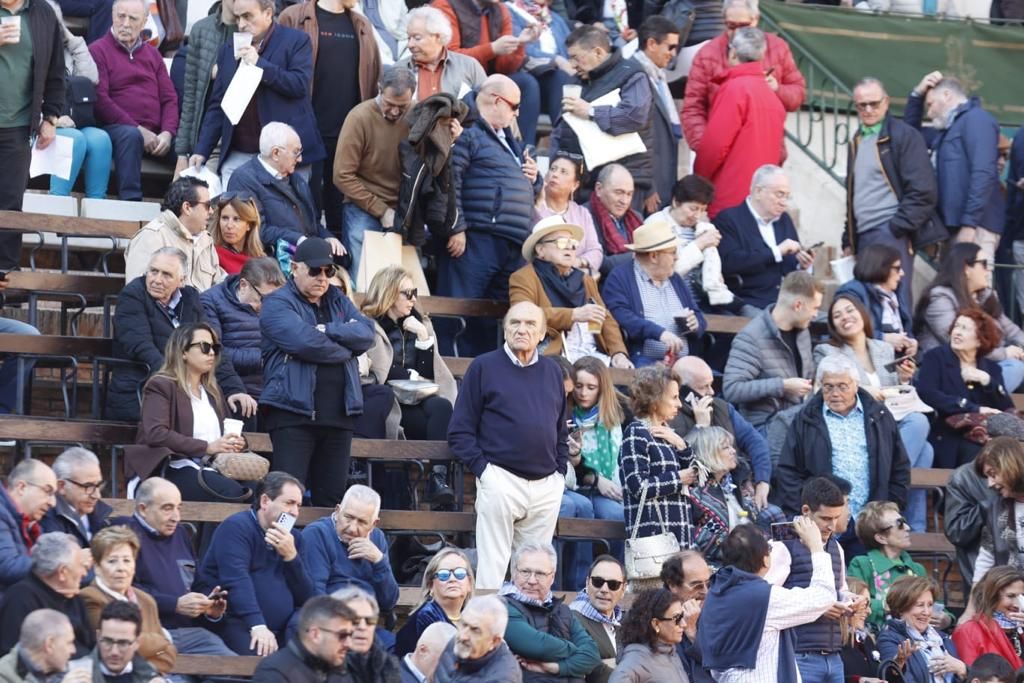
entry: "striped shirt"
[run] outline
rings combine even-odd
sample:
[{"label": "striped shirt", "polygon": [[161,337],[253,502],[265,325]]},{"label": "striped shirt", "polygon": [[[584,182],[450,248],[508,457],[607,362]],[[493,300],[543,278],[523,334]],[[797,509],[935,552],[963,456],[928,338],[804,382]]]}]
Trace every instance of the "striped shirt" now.
[{"label": "striped shirt", "polygon": [[[683,341],[683,347],[677,355],[681,357],[688,355],[688,344],[684,336],[680,334],[675,318],[683,316],[685,308],[670,281],[667,280],[658,285],[634,259],[634,272],[642,304],[644,318],[671,332],[680,336]],[[642,351],[643,356],[660,360],[666,355],[668,348],[660,339],[645,339]]]}]

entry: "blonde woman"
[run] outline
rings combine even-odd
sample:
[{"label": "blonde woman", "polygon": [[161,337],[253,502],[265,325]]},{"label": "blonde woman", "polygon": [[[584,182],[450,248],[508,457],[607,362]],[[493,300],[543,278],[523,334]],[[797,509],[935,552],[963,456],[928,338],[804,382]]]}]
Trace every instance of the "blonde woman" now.
[{"label": "blonde woman", "polygon": [[245,194],[230,192],[219,195],[216,206],[211,216],[209,229],[216,249],[221,267],[230,275],[237,274],[248,259],[266,256],[260,236],[260,223],[259,212],[255,199]]},{"label": "blonde woman", "polygon": [[436,622],[457,623],[465,605],[473,595],[475,579],[472,567],[468,557],[462,550],[455,548],[444,548],[431,559],[424,572],[422,584],[422,603],[409,617],[405,624],[396,634],[395,654],[400,657],[414,650],[420,636],[429,625]]}]

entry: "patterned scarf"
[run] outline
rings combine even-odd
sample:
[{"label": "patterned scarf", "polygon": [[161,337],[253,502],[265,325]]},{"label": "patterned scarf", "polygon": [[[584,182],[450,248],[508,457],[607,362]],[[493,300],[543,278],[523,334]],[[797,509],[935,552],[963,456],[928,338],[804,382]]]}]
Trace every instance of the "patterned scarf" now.
[{"label": "patterned scarf", "polygon": [[618,457],[622,439],[622,431],[621,426],[617,425],[610,431],[599,419],[599,408],[596,404],[589,410],[575,407],[573,413],[574,421],[581,431],[582,437],[582,451],[585,464],[592,468],[603,477],[613,482],[617,482]]},{"label": "patterned scarf", "polygon": [[1008,565],[1017,568],[1022,568],[1022,555],[1016,529],[1017,524],[1015,504],[1012,500],[1003,500],[997,518],[997,527],[1000,531],[1000,538],[1005,542],[1008,549]]},{"label": "patterned scarf", "polygon": [[26,546],[27,550],[31,551],[36,541],[41,534],[41,528],[38,521],[32,519],[25,515],[21,516],[21,533]]},{"label": "patterned scarf", "polygon": [[596,622],[609,625],[617,629],[621,626],[621,620],[623,612],[620,606],[616,605],[610,618],[597,610],[590,601],[586,589],[581,589],[574,600],[569,605],[570,609],[579,613],[586,618]]},{"label": "patterned scarf", "polygon": [[[942,637],[935,628],[929,625],[925,633],[921,634],[917,629],[911,626],[904,621],[909,638],[912,641],[925,643],[925,649],[919,653],[927,660],[931,658],[935,653],[945,652],[945,649]],[[932,678],[937,683],[950,683],[954,680],[952,672],[944,675],[940,674],[934,674]]]},{"label": "patterned scarf", "polygon": [[[591,210],[595,217],[602,235],[606,254],[617,254],[626,252],[625,245],[627,243],[617,228],[614,219],[596,193],[591,196],[590,203]],[[628,209],[621,219],[625,225],[628,240],[632,242],[634,230],[642,224],[642,219],[632,209]]]},{"label": "patterned scarf", "polygon": [[542,601],[527,596],[518,589],[513,582],[508,582],[503,585],[498,594],[501,596],[508,596],[522,603],[538,607],[546,608],[550,606],[554,600],[554,595],[549,591],[547,597]]},{"label": "patterned scarf", "polygon": [[1010,619],[1003,612],[994,611],[992,617],[1001,630],[1017,630],[1022,627],[1019,623]]}]

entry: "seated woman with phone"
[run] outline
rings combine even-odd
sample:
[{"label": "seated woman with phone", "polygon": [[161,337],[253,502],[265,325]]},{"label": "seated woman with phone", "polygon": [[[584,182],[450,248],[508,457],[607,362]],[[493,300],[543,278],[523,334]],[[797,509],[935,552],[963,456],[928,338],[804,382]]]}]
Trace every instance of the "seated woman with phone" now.
[{"label": "seated woman with phone", "polygon": [[872,244],[858,251],[853,273],[854,278],[840,286],[835,296],[850,296],[858,299],[869,313],[874,338],[889,343],[894,349],[897,356],[916,355],[919,343],[912,336],[912,313],[908,287],[902,286],[905,274],[902,268],[901,253],[893,246],[881,244]]},{"label": "seated woman with phone", "polygon": [[[916,369],[916,364],[912,356],[907,355],[894,359],[894,346],[875,338],[872,318],[861,301],[850,294],[837,294],[829,307],[827,321],[830,338],[827,343],[816,346],[813,353],[816,364],[829,355],[843,355],[854,361],[859,371],[858,385],[879,401],[886,403],[896,419],[902,441],[912,468],[929,468],[933,465],[934,451],[928,440],[930,426],[928,418],[922,412],[900,410],[899,402],[913,398],[902,393],[915,391],[910,384]],[[910,491],[906,513],[913,529],[924,531],[926,522],[926,490],[918,489]]]}]

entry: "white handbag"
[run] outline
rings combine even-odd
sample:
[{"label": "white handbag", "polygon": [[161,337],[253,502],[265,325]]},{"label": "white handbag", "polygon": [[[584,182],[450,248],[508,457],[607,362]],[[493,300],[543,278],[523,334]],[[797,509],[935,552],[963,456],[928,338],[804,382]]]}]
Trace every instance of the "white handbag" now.
[{"label": "white handbag", "polygon": [[659,578],[663,561],[680,550],[678,539],[674,534],[666,531],[660,507],[655,503],[654,507],[662,532],[656,535],[637,539],[639,528],[647,498],[648,484],[645,483],[642,491],[635,525],[629,539],[625,543],[625,566],[627,579],[633,581],[655,579]]}]

